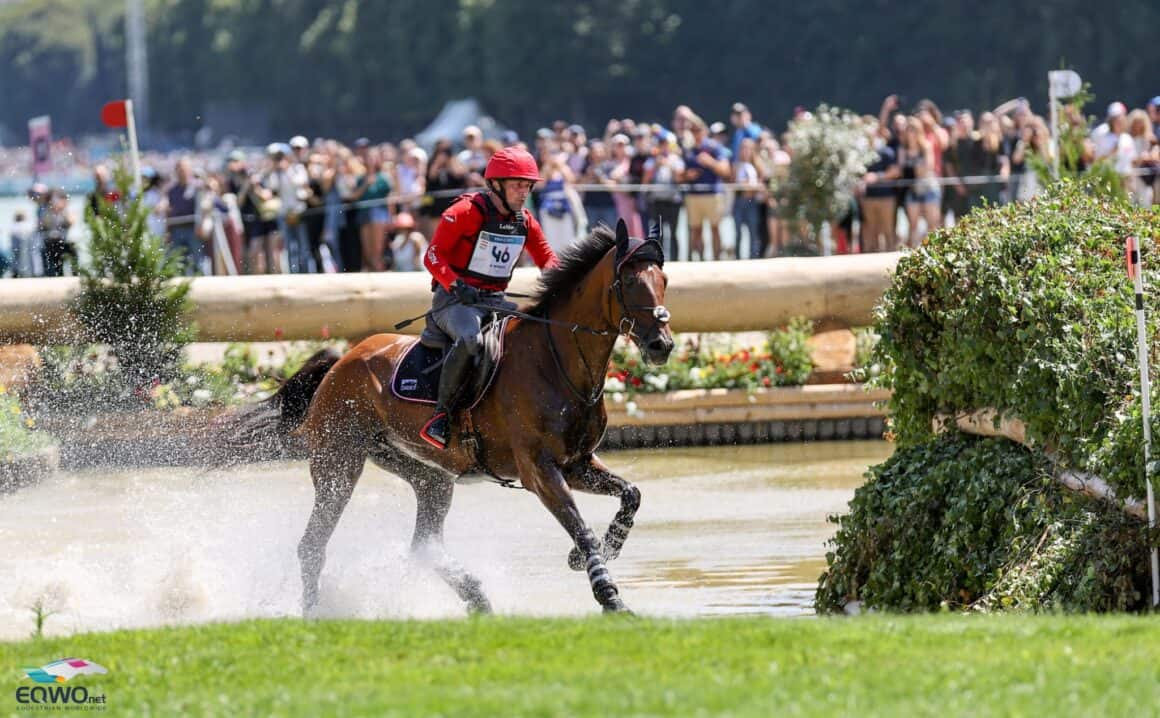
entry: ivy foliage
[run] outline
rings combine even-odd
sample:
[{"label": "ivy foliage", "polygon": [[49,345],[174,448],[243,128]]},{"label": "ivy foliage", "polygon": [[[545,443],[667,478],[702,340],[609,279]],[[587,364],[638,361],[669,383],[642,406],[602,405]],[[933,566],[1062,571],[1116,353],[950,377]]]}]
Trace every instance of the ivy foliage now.
[{"label": "ivy foliage", "polygon": [[[1152,239],[1160,229],[1160,214],[1095,196],[1080,184],[1063,180],[1032,201],[974,211],[953,228],[930,234],[921,248],[900,258],[893,282],[878,309],[876,332],[882,337],[874,350],[874,361],[884,369],[872,383],[894,390],[889,406],[893,431],[901,447],[921,444],[933,437],[935,416],[992,408],[1024,421],[1031,443],[1051,450],[1061,464],[1098,473],[1122,495],[1144,496],[1142,453],[1130,418],[1139,406],[1133,286],[1126,273],[1124,239],[1138,237],[1146,272],[1156,258]],[[1160,305],[1152,294],[1146,299],[1150,336],[1156,336]]]},{"label": "ivy foliage", "polygon": [[[1156,212],[1135,209],[1079,181],[1065,179],[1031,202],[975,210],[952,228],[930,234],[919,249],[903,256],[877,313],[875,332],[881,337],[871,352],[871,384],[891,389],[891,427],[899,449],[889,461],[870,470],[868,482],[856,492],[848,515],[835,519],[839,526],[816,597],[818,611],[835,611],[853,599],[882,610],[993,609],[1092,611],[1145,609],[1149,589],[1148,546],[1155,542],[1142,522],[1109,503],[1080,497],[1054,482],[1051,474],[1070,467],[1104,478],[1120,496],[1145,497],[1134,288],[1126,272],[1124,238],[1138,238],[1146,272],[1156,259],[1153,240],[1160,226]],[[988,408],[1024,422],[1030,450],[1005,439],[982,440],[944,431],[938,419]],[[1158,301],[1147,296],[1148,336],[1157,337]]]},{"label": "ivy foliage", "polygon": [[814,601],[818,612],[840,612],[848,602],[856,599],[872,610],[927,611],[946,609],[1102,611],[1146,609],[1148,595],[1148,538],[1138,523],[1105,503],[1077,496],[1052,481],[1051,467],[1044,455],[1003,439],[982,439],[952,432],[899,450],[886,462],[870,470],[867,483],[857,490],[848,515],[830,518],[839,527]]}]

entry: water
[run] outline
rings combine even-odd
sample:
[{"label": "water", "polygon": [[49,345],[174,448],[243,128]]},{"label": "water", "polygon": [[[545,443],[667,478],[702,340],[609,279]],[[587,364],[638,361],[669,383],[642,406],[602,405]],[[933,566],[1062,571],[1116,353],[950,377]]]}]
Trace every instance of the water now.
[{"label": "water", "polygon": [[[300,586],[296,550],[314,496],[304,463],[284,461],[223,472],[177,469],[64,473],[0,500],[0,641],[26,637],[33,628],[33,605],[51,612],[44,631],[51,635],[120,628],[299,615]],[[885,442],[818,442],[720,448],[689,448],[608,453],[604,460],[639,485],[644,497],[635,527],[620,558],[609,566],[629,607],[644,615],[687,616],[752,613],[797,616],[810,614],[813,589],[824,564],[825,542],[834,532],[826,514],[843,511],[865,468],[886,458],[892,449]],[[480,576],[496,610],[507,615],[583,615],[598,611],[583,574],[567,570],[568,538],[533,495],[484,483],[460,486],[446,525],[447,550]],[[465,611],[453,592],[408,553],[415,501],[409,486],[391,475],[369,466],[330,544],[320,607],[324,616],[367,618],[425,618],[463,616]],[[615,499],[580,495],[579,505],[588,522],[602,531],[617,507]]]}]

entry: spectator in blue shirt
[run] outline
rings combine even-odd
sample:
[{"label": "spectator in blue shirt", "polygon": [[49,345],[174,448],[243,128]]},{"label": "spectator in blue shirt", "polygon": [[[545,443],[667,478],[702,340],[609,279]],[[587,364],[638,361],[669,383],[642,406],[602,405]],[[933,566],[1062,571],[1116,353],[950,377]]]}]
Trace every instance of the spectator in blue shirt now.
[{"label": "spectator in blue shirt", "polygon": [[753,121],[750,111],[746,105],[740,102],[735,102],[732,106],[730,120],[735,129],[732,137],[730,150],[732,158],[737,158],[740,153],[740,146],[742,141],[747,138],[759,142],[761,134],[762,127]]}]

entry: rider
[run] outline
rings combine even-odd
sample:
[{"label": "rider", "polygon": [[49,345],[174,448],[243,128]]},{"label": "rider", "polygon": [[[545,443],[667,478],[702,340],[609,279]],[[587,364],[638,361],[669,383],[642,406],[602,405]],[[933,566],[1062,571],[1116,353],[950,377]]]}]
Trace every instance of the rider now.
[{"label": "rider", "polygon": [[449,414],[457,392],[469,368],[482,349],[481,326],[491,307],[515,308],[503,298],[512,273],[525,248],[541,270],[554,266],[557,260],[535,218],[523,206],[533,187],[540,179],[537,163],[528,152],[518,147],[507,147],[495,153],[487,163],[484,174],[488,191],[460,196],[443,214],[424,258],[424,264],[433,277],[433,322],[454,341],[445,357],[433,416],[420,431],[420,436],[435,448],[446,448],[449,438]]}]

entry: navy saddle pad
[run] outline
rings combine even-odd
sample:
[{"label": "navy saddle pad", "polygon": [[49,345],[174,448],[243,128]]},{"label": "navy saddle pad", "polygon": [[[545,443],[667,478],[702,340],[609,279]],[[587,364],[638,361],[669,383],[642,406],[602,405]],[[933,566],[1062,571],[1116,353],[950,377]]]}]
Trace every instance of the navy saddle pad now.
[{"label": "navy saddle pad", "polygon": [[[406,352],[402,360],[397,364],[390,383],[391,391],[397,398],[408,401],[431,404],[436,402],[444,349],[428,346],[417,339]],[[501,320],[490,323],[484,328],[483,339],[482,362],[470,371],[465,387],[460,394],[461,401],[455,402],[460,406],[473,407],[483,395],[493,380],[499,366],[503,348],[503,337],[506,326],[511,317],[506,317]]]}]

